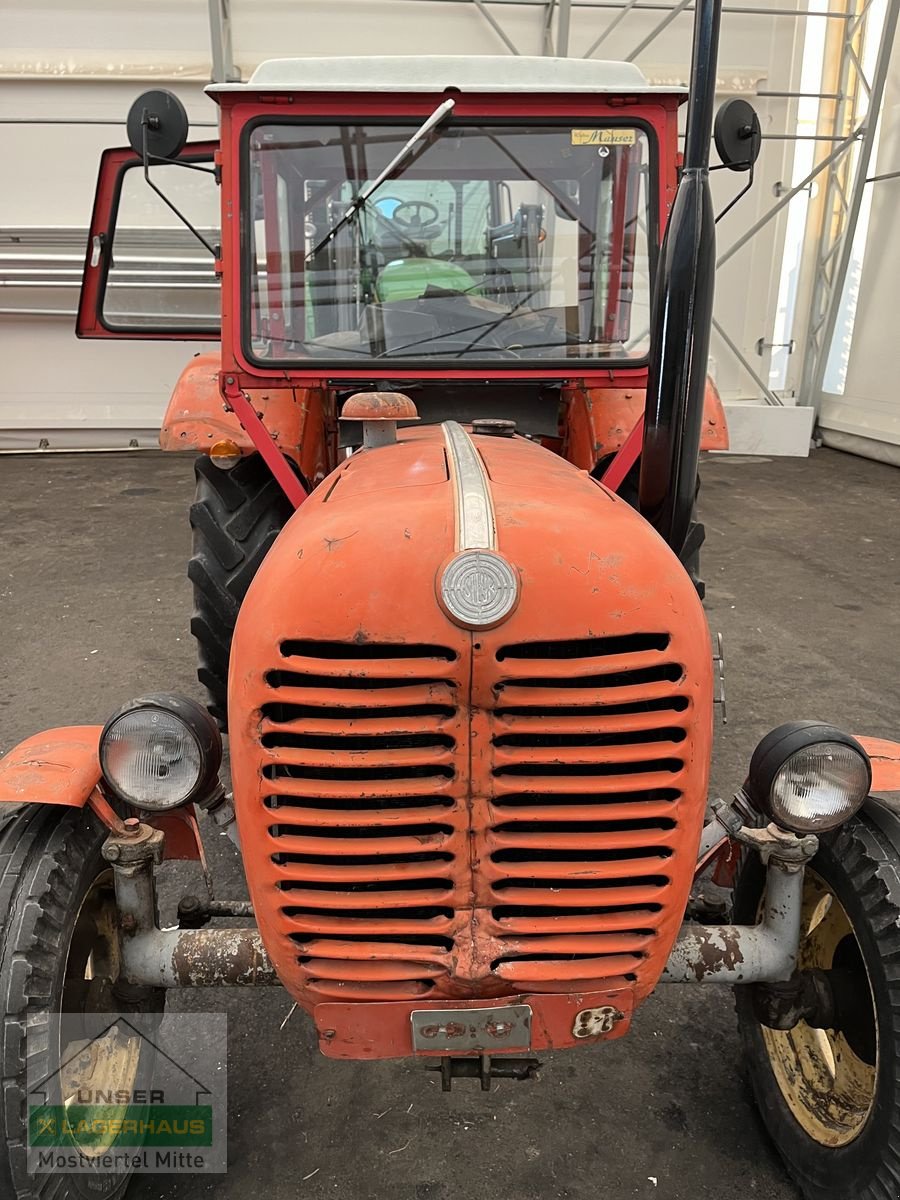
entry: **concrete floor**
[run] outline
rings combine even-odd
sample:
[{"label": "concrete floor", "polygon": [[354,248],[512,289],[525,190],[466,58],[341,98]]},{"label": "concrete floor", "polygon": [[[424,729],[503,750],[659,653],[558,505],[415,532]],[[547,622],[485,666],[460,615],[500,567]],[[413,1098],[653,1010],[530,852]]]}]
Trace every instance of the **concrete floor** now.
[{"label": "concrete floor", "polygon": [[[229,1013],[229,1175],[149,1178],[135,1182],[132,1200],[243,1200],[251,1194],[273,1199],[528,1200],[651,1197],[655,1200],[785,1200],[796,1197],[760,1126],[743,1081],[730,993],[686,988],[662,988],[637,1015],[631,1036],[603,1047],[548,1056],[539,1082],[502,1084],[490,1095],[460,1084],[449,1097],[417,1064],[338,1064],[318,1056],[305,1018],[297,1014],[281,1029],[291,1005],[280,989],[255,994],[197,993],[173,998],[178,1009]],[[809,461],[715,460],[704,464],[701,509],[709,534],[703,563],[711,628],[724,631],[727,656],[729,724],[717,731],[713,791],[726,795],[740,782],[754,744],[767,729],[789,718],[814,717],[877,736],[900,737],[897,649],[900,636],[900,471],[821,449]],[[4,513],[0,588],[1,752],[39,727],[101,721],[130,695],[156,687],[196,693],[185,576],[192,474],[188,458],[143,454],[0,459],[0,504]],[[243,894],[240,865],[224,838],[211,837],[209,847],[220,896]]]}]

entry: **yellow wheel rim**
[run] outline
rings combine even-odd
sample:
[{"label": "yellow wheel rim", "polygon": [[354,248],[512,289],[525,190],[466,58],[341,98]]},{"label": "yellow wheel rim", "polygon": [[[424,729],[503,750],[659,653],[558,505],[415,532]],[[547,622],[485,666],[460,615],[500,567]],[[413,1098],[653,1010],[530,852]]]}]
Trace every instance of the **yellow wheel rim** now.
[{"label": "yellow wheel rim", "polygon": [[841,1031],[817,1029],[802,1021],[791,1031],[777,1031],[761,1026],[763,1040],[776,1081],[792,1114],[809,1136],[823,1146],[836,1148],[852,1142],[863,1129],[874,1105],[877,1073],[877,1026],[872,990],[852,923],[836,895],[816,873],[806,868],[798,965],[801,970],[841,971],[854,993],[852,1020],[845,1020]]},{"label": "yellow wheel rim", "polygon": [[[63,1011],[69,1013],[115,1013],[117,1006],[112,989],[121,969],[112,871],[99,875],[84,899],[75,924],[67,961],[63,997]],[[131,1029],[113,1024],[100,1036],[90,1040],[70,1040],[60,1048],[60,1076],[61,1102],[68,1112],[84,1096],[133,1094],[138,1075],[142,1040]],[[89,1157],[98,1157],[108,1152],[117,1140],[118,1134],[92,1131],[83,1141],[76,1136],[79,1151]],[[128,1111],[127,1105],[113,1105],[104,1110],[104,1117],[111,1121],[124,1119]]]}]

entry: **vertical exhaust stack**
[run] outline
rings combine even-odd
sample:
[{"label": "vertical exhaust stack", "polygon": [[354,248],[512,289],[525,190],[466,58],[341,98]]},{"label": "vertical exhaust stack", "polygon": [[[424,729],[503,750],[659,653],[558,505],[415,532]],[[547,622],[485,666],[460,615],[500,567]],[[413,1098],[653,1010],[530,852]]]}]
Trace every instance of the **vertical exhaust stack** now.
[{"label": "vertical exhaust stack", "polygon": [[714,106],[721,0],[696,0],[690,88],[683,172],[660,252],[651,323],[651,345],[639,488],[639,509],[677,554],[682,549],[688,529],[695,493],[714,291],[715,257],[715,222],[709,183],[709,158]]}]

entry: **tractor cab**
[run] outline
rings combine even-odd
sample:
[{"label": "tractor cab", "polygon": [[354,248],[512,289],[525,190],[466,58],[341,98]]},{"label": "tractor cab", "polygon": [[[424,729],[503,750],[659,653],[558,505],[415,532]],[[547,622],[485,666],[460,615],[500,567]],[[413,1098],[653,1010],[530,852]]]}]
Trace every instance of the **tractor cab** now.
[{"label": "tractor cab", "polygon": [[[351,73],[340,64],[344,110],[350,77],[366,92],[394,89],[393,114],[362,116],[366,106],[329,118],[298,115],[312,83],[307,63],[264,64],[244,89],[214,93],[241,130],[241,161],[252,214],[244,249],[245,320],[242,349],[255,366],[293,368],[319,362],[359,367],[374,360],[433,367],[484,364],[493,372],[530,366],[563,369],[642,363],[648,344],[651,249],[658,240],[654,129],[637,113],[638,95],[617,97],[559,111],[559,99],[511,78],[508,60],[473,60],[465,89],[428,87],[413,103],[408,88],[424,88],[422,64],[374,59]],[[648,85],[635,68],[569,62],[553,84],[561,92],[580,84],[645,90]],[[292,92],[290,112],[259,112],[258,95],[266,86]],[[461,63],[441,60],[442,78],[460,80]]]},{"label": "tractor cab", "polygon": [[[223,287],[222,366],[261,378],[436,378],[520,379],[587,380],[645,371],[649,347],[650,301],[657,249],[676,185],[676,110],[684,94],[652,86],[631,63],[482,57],[279,60],[262,64],[246,84],[214,85],[207,90],[221,109],[221,143],[205,151],[214,173],[175,171],[176,162],[202,167],[203,153],[177,136],[155,153],[108,152],[108,187],[100,187],[79,326],[81,335],[208,336],[213,327],[208,279],[217,273]],[[133,270],[137,217],[157,227],[152,279]],[[168,108],[146,134],[149,142],[173,120]],[[164,201],[185,209],[193,231],[178,224]],[[215,218],[219,187],[224,221],[220,233]]]}]

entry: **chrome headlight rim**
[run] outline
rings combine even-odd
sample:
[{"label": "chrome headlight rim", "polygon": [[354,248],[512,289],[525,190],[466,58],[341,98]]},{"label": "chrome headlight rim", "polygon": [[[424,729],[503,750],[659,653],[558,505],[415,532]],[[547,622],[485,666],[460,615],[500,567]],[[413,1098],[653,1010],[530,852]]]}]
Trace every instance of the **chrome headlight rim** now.
[{"label": "chrome headlight rim", "polygon": [[[127,701],[106,721],[99,739],[99,756],[103,785],[120,801],[148,814],[165,812],[206,800],[220,789],[219,772],[221,766],[223,747],[221,734],[215,721],[206,708],[190,698],[174,693],[152,693]],[[150,802],[145,798],[130,793],[116,777],[108,759],[112,733],[122,720],[144,712],[151,719],[154,712],[162,713],[182,726],[197,752],[198,764],[196,778],[188,788],[167,802]]]},{"label": "chrome headlight rim", "polygon": [[[751,759],[745,790],[756,807],[777,825],[798,834],[818,834],[830,832],[848,821],[859,811],[870,792],[872,779],[871,762],[863,746],[851,735],[830,724],[814,721],[793,721],[771,730],[758,744]],[[845,807],[836,813],[811,812],[809,818],[787,812],[777,792],[799,756],[815,754],[817,748],[821,751],[823,763],[830,761],[836,751],[844,751],[858,757],[860,769],[855,789],[847,792]],[[815,797],[809,796],[814,811]],[[823,775],[823,787],[829,786]]]}]

